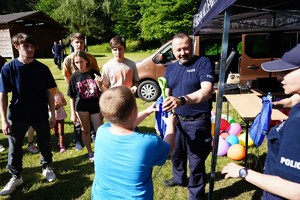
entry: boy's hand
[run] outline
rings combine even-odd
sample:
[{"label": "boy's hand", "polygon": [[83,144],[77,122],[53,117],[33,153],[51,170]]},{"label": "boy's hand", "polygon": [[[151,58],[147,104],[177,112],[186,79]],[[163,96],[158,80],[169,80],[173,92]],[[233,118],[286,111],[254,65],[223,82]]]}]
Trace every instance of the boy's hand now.
[{"label": "boy's hand", "polygon": [[176,113],[172,113],[168,118],[163,117],[162,119],[163,119],[167,126],[176,126],[176,125],[178,122],[178,120],[175,114]]},{"label": "boy's hand", "polygon": [[159,111],[158,107],[157,109],[154,102],[152,105],[145,109],[145,112],[149,115],[154,112]]},{"label": "boy's hand", "polygon": [[133,94],[137,91],[137,86],[133,86],[130,88]]}]

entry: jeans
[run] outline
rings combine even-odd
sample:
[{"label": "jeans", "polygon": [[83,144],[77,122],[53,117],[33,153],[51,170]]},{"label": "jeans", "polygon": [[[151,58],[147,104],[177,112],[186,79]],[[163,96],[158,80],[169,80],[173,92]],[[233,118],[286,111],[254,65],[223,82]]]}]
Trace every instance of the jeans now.
[{"label": "jeans", "polygon": [[9,147],[8,159],[8,163],[7,167],[10,173],[20,178],[22,170],[22,165],[23,151],[22,147],[24,138],[29,126],[32,126],[36,132],[37,138],[37,144],[39,148],[41,155],[41,160],[40,162],[44,169],[52,162],[52,155],[50,142],[51,138],[50,131],[49,122],[47,119],[46,121],[33,123],[15,122],[14,120],[12,123],[12,132],[8,135]]}]

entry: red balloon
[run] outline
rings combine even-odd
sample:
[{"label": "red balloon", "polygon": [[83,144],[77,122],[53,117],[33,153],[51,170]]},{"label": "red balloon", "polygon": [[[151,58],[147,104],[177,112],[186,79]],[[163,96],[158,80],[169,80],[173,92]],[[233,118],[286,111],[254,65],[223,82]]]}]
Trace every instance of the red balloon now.
[{"label": "red balloon", "polygon": [[222,119],[221,118],[220,126],[220,130],[227,130],[227,128],[231,125],[226,121],[228,120]]}]

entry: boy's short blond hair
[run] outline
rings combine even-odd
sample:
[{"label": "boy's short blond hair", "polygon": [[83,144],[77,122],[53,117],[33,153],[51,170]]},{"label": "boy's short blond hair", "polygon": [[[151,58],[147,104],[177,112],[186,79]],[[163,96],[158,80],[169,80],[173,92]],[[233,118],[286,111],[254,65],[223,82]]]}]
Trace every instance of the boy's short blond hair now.
[{"label": "boy's short blond hair", "polygon": [[127,121],[132,111],[137,108],[135,96],[133,95],[131,90],[129,88],[122,86],[116,86],[118,87],[113,87],[107,90],[101,95],[100,100],[100,109],[103,116],[110,122],[114,124],[121,124]]}]

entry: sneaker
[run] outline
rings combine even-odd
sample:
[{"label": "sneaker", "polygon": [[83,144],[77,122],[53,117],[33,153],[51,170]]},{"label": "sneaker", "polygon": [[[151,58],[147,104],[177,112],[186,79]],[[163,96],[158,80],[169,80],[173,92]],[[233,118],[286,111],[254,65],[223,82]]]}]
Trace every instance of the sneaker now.
[{"label": "sneaker", "polygon": [[46,177],[46,178],[48,182],[51,182],[56,179],[56,176],[52,169],[48,166],[44,169],[43,170],[42,174]]},{"label": "sneaker", "polygon": [[65,146],[61,146],[63,147],[60,147],[60,153],[64,153],[66,151],[66,147]]},{"label": "sneaker", "polygon": [[5,186],[0,193],[1,196],[5,196],[10,194],[14,192],[18,186],[20,186],[23,182],[22,176],[20,179],[19,177],[19,179],[14,176],[14,178],[13,176],[10,180]]},{"label": "sneaker", "polygon": [[27,148],[27,152],[28,151],[31,153],[35,154],[39,152],[38,148],[32,144],[29,144]]},{"label": "sneaker", "polygon": [[92,163],[94,160],[94,153],[89,153],[89,159]]},{"label": "sneaker", "polygon": [[83,147],[82,146],[80,142],[78,140],[75,145],[76,150],[78,151],[82,150]]},{"label": "sneaker", "polygon": [[0,145],[0,152],[1,152],[5,151],[5,147],[4,149],[3,145]]}]

